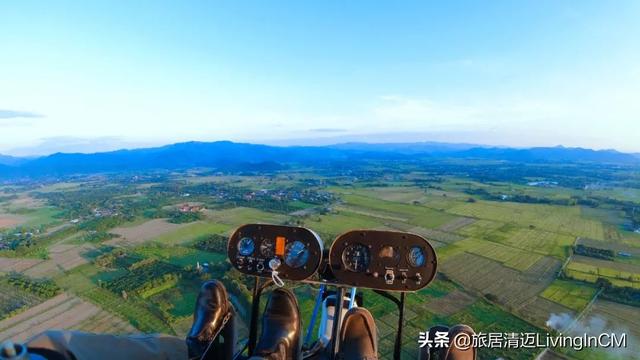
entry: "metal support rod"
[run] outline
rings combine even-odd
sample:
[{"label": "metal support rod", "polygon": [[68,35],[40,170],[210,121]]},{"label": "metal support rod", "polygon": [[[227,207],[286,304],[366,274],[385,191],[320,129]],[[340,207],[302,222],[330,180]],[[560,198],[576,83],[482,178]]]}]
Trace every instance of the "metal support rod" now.
[{"label": "metal support rod", "polygon": [[351,290],[350,296],[349,309],[355,307],[356,303],[356,296],[357,288],[355,287],[354,286]]},{"label": "metal support rod", "polygon": [[326,287],[325,285],[321,285],[317,296],[309,326],[307,330],[306,336],[304,342],[305,345],[310,345],[312,337],[313,329],[314,328],[318,313],[323,301],[323,295]]},{"label": "metal support rod", "polygon": [[338,286],[336,294],[336,299],[335,310],[334,314],[332,334],[331,349],[331,359],[335,359],[338,352],[339,346],[339,334],[341,326],[342,318],[342,312],[344,300],[344,288]]},{"label": "metal support rod", "polygon": [[249,333],[249,337],[248,348],[249,354],[253,353],[254,348],[257,341],[257,321],[259,309],[259,294],[260,278],[256,277],[255,276],[252,297],[252,304],[250,322]]},{"label": "metal support rod", "polygon": [[398,327],[394,347],[394,360],[400,360],[402,340],[402,331],[404,320],[404,315],[405,301],[406,293],[402,292],[400,294],[400,299],[397,298],[389,293],[385,291],[379,290],[374,290],[374,292],[390,300],[395,303],[398,308],[399,312],[398,321]]},{"label": "metal support rod", "polygon": [[397,334],[394,346],[394,360],[400,360],[402,340],[402,334],[404,319],[405,297],[406,295],[403,291],[400,295],[400,301],[398,305],[399,311],[398,323],[398,327]]},{"label": "metal support rod", "polygon": [[250,324],[249,335],[248,350],[250,355],[254,350],[257,343],[257,337],[258,319],[260,302],[260,298],[263,290],[270,286],[273,282],[271,279],[267,280],[262,284],[260,284],[260,278],[255,277],[255,279],[252,297],[252,302]]}]

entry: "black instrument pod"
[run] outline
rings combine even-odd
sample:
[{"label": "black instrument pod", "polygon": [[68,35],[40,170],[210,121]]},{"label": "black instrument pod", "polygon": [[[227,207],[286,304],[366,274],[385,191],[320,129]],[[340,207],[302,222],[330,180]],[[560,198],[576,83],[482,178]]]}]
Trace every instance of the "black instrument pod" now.
[{"label": "black instrument pod", "polygon": [[305,228],[288,226],[263,224],[246,224],[237,228],[231,236],[227,246],[227,254],[232,265],[243,274],[264,277],[272,277],[273,270],[277,271],[277,276],[282,279],[298,281],[307,279],[317,272],[322,259],[323,243],[319,236],[311,230]]},{"label": "black instrument pod", "polygon": [[329,255],[329,264],[337,283],[344,285],[381,290],[410,292],[422,289],[432,281],[436,274],[437,262],[435,251],[426,239],[416,234],[390,231],[370,230],[353,230],[338,236],[331,247]]}]

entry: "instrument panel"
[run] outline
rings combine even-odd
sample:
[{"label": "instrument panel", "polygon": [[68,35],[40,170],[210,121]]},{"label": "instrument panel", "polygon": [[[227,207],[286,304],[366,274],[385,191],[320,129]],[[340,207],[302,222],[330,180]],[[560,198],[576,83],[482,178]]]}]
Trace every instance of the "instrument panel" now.
[{"label": "instrument panel", "polygon": [[371,230],[354,230],[341,235],[334,241],[329,254],[329,265],[338,284],[390,291],[416,291],[423,288],[432,281],[436,274],[437,262],[435,251],[426,239],[418,235],[400,232]]},{"label": "instrument panel", "polygon": [[323,245],[322,241],[316,233],[306,228],[288,226],[261,224],[248,224],[240,227],[230,236],[227,248],[228,258],[233,266],[242,273],[249,275],[265,277],[271,277],[274,269],[278,272],[279,277],[286,280],[304,280],[315,274],[319,267],[322,259]]}]

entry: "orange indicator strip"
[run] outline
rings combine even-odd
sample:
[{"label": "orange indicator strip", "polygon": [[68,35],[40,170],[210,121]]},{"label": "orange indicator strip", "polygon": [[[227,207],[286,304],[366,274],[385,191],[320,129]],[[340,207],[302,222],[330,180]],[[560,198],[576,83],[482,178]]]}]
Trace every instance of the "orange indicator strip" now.
[{"label": "orange indicator strip", "polygon": [[286,238],[283,236],[278,236],[276,237],[275,250],[275,254],[278,256],[284,256],[285,250],[285,246]]}]

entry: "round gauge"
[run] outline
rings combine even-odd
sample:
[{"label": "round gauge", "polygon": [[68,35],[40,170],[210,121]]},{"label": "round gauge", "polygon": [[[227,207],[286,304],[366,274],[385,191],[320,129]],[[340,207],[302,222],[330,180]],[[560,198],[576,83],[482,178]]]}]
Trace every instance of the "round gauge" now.
[{"label": "round gauge", "polygon": [[426,260],[424,252],[421,247],[415,246],[410,249],[410,250],[408,254],[408,258],[409,264],[413,267],[421,267],[425,265]]},{"label": "round gauge", "polygon": [[275,250],[274,241],[268,238],[263,240],[260,246],[260,252],[263,257],[267,258],[271,258],[275,255]]},{"label": "round gauge", "polygon": [[378,254],[378,256],[382,263],[386,267],[396,267],[400,259],[400,253],[391,246],[388,245],[381,248]]},{"label": "round gauge", "polygon": [[285,251],[285,263],[289,266],[293,268],[299,268],[303,266],[307,263],[309,256],[309,251],[304,243],[297,240],[288,244],[287,245]]},{"label": "round gauge", "polygon": [[360,243],[356,243],[348,246],[344,250],[342,254],[342,260],[346,269],[347,269],[353,272],[365,272],[368,268],[370,263],[371,257],[370,251],[368,247]]},{"label": "round gauge", "polygon": [[239,242],[237,246],[238,251],[240,255],[245,256],[247,256],[252,255],[255,249],[255,243],[253,239],[248,237],[243,237]]}]

